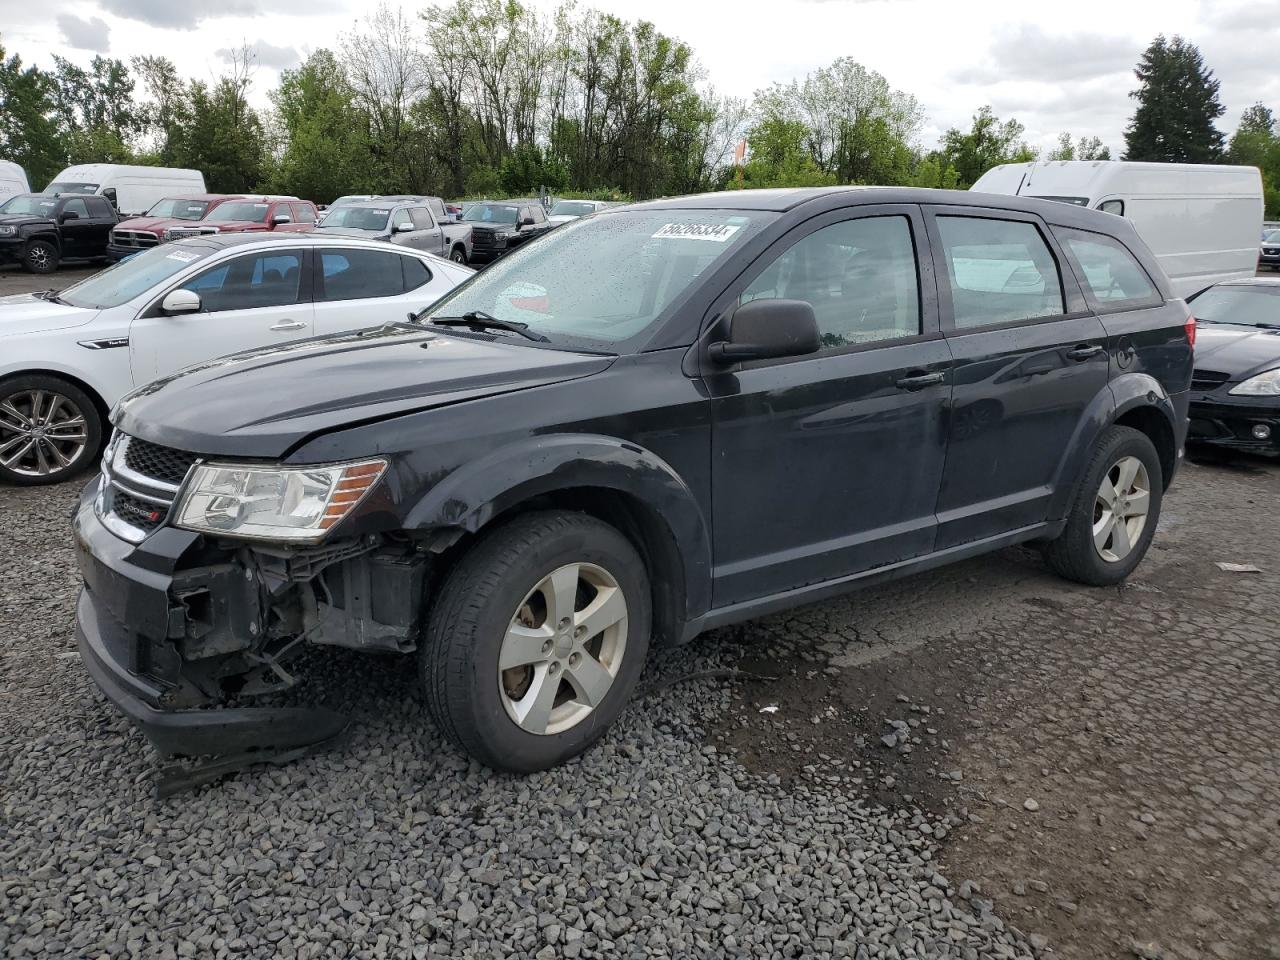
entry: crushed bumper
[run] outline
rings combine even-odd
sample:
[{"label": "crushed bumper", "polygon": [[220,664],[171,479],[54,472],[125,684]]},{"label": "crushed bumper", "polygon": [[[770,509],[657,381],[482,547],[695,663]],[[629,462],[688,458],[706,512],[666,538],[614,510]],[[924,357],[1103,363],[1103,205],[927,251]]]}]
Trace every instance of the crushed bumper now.
[{"label": "crushed bumper", "polygon": [[284,762],[326,747],[344,732],[348,720],[341,714],[319,707],[221,707],[194,693],[191,686],[182,682],[182,660],[169,638],[182,611],[170,595],[175,564],[195,537],[167,528],[137,547],[114,536],[98,519],[93,508],[95,480],[83,496],[73,522],[78,559],[84,583],[77,605],[75,632],[81,657],[89,675],[105,696],[166,757],[219,758],[203,766],[170,771],[160,785],[161,794],[219,777],[255,762]]},{"label": "crushed bumper", "polygon": [[1202,395],[1192,399],[1189,413],[1190,421],[1187,442],[1195,444],[1203,444],[1242,451],[1280,455],[1280,402],[1247,398],[1240,400]]}]

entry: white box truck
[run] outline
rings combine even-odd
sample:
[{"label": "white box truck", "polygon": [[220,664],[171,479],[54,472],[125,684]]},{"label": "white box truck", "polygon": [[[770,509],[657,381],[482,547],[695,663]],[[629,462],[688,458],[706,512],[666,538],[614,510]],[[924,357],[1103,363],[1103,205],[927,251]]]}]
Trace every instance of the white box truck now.
[{"label": "white box truck", "polygon": [[1221,280],[1255,276],[1264,205],[1261,174],[1258,168],[1243,166],[1103,161],[1038,161],[997,166],[986,173],[971,187],[971,191],[1033,197],[1065,202],[1127,217],[1157,257],[1179,296],[1187,297]]},{"label": "white box truck", "polygon": [[11,196],[30,192],[28,181],[25,172],[21,166],[15,162],[0,160],[0,204]]},{"label": "white box truck", "polygon": [[196,170],[135,165],[101,164],[86,164],[67,167],[42,191],[47,194],[98,194],[110,200],[122,217],[144,214],[158,201],[169,197],[207,193],[203,173]]}]

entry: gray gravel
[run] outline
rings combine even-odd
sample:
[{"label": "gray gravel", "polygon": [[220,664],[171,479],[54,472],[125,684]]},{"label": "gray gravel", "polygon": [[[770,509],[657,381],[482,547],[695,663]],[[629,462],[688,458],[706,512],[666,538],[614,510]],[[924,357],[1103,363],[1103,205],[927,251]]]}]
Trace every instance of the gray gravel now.
[{"label": "gray gravel", "polygon": [[[702,730],[726,709],[730,694],[719,679],[669,685],[632,706],[601,746],[567,767],[524,779],[498,775],[465,760],[444,745],[425,716],[407,660],[335,654],[315,686],[318,694],[351,710],[357,722],[351,742],[329,754],[283,768],[264,768],[162,803],[152,799],[153,758],[144,742],[93,689],[73,652],[72,605],[77,585],[66,520],[75,485],[44,491],[0,489],[0,799],[0,957],[25,957],[791,957],[1031,957],[1029,942],[1003,924],[974,886],[954,887],[934,869],[939,822],[909,809],[867,808],[856,783],[781,786],[776,777],[758,778],[704,742]],[[720,634],[684,651],[657,656],[643,683],[720,665],[733,657],[729,638]]]}]

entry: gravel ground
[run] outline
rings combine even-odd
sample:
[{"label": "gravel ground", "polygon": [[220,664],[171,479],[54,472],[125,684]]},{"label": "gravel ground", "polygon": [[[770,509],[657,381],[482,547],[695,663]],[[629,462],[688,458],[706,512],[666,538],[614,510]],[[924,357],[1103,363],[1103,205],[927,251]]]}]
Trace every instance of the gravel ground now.
[{"label": "gravel ground", "polygon": [[[564,768],[524,779],[493,774],[445,748],[424,714],[407,660],[337,655],[315,682],[320,694],[349,708],[357,721],[352,741],[333,752],[283,768],[264,768],[162,803],[151,798],[154,761],[144,741],[95,693],[73,651],[72,604],[78,582],[68,545],[67,515],[74,488],[0,490],[0,637],[0,783],[5,841],[0,850],[0,956],[18,957],[658,957],[664,956],[1030,957],[1030,948],[973,890],[954,886],[938,873],[935,858],[948,822],[907,805],[870,806],[851,773],[833,782],[784,785],[778,775],[755,775],[703,739],[703,731],[728,709],[732,694],[720,681],[689,681],[655,690],[635,703],[601,746]],[[649,686],[732,660],[740,653],[733,635],[720,634],[688,650],[657,657],[643,683]]]},{"label": "gravel ground", "polygon": [[44,275],[31,274],[19,267],[10,265],[0,266],[0,296],[64,288],[99,271],[102,267],[98,265],[79,265],[61,268],[52,274]]}]

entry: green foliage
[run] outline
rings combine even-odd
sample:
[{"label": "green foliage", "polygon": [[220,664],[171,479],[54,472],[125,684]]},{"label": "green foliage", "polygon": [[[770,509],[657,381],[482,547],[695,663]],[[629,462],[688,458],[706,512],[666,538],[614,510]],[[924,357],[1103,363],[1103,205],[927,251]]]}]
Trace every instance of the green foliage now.
[{"label": "green foliage", "polygon": [[522,145],[502,160],[498,170],[498,181],[503,191],[510,196],[538,194],[543,188],[552,193],[558,193],[570,184],[568,167],[558,159],[546,156],[540,148],[534,145]]},{"label": "green foliage", "polygon": [[1230,163],[1255,166],[1261,170],[1264,188],[1265,218],[1270,219],[1280,218],[1280,133],[1271,110],[1260,103],[1247,108],[1242,115],[1239,125],[1229,144],[1226,157]]},{"label": "green foliage", "polygon": [[17,162],[25,169],[33,189],[42,189],[66,164],[66,143],[58,124],[54,103],[54,81],[50,75],[33,66],[25,68],[16,54],[6,59],[4,47],[0,44],[0,157]]},{"label": "green foliage", "polygon": [[1058,146],[1045,156],[1045,160],[1111,160],[1110,149],[1101,143],[1101,139],[1095,136],[1090,138],[1082,137],[1074,144],[1069,133],[1064,132],[1059,137]]},{"label": "green foliage", "polygon": [[1022,139],[1025,129],[1021,123],[1012,119],[1002,122],[996,117],[989,106],[983,106],[973,117],[970,130],[966,133],[956,128],[949,129],[943,137],[939,161],[943,168],[950,167],[955,170],[958,187],[968,188],[986,171],[998,165],[1009,163],[1025,162],[1036,159],[1035,153]]},{"label": "green foliage", "polygon": [[1219,82],[1205,65],[1200,50],[1177,35],[1170,42],[1161,34],[1147,48],[1135,70],[1140,86],[1129,95],[1139,103],[1125,134],[1126,148],[1125,159],[1135,161],[1210,163],[1220,161],[1223,155],[1223,136],[1213,123],[1226,111],[1218,99]]}]

